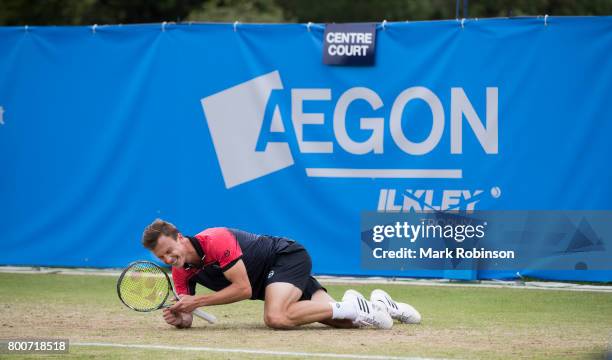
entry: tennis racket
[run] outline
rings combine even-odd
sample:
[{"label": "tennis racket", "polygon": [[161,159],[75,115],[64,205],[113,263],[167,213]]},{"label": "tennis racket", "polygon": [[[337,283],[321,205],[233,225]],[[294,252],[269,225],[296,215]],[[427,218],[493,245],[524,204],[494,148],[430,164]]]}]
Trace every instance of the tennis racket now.
[{"label": "tennis racket", "polygon": [[[167,273],[158,265],[149,261],[137,261],[130,264],[124,269],[119,278],[117,284],[117,291],[119,298],[127,307],[140,312],[149,312],[172,306],[170,300],[179,299]],[[192,313],[212,324],[216,322],[216,317],[201,310],[197,309]]]}]

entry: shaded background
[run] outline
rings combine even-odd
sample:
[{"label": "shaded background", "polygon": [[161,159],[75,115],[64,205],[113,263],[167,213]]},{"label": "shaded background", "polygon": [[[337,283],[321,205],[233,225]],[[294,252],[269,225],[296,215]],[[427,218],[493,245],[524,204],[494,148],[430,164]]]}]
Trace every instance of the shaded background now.
[{"label": "shaded background", "polygon": [[301,22],[327,23],[332,22],[368,22],[418,20],[451,19],[458,17],[506,17],[548,14],[552,16],[575,15],[612,15],[612,0],[573,1],[569,0],[504,0],[470,1],[466,4],[462,3],[458,12],[456,0],[389,0],[383,1],[361,0],[336,0],[332,1],[312,0],[108,0],[53,0],[43,1],[21,0],[0,0],[0,25],[72,25],[141,23],[171,21],[209,21],[232,22],[237,20],[243,22]]}]

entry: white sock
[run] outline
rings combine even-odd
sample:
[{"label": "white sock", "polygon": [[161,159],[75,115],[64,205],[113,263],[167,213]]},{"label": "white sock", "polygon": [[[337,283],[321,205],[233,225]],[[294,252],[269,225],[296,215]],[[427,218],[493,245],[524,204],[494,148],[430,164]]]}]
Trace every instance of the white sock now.
[{"label": "white sock", "polygon": [[332,309],[332,319],[344,319],[355,320],[357,317],[357,311],[353,303],[349,302],[330,302]]}]

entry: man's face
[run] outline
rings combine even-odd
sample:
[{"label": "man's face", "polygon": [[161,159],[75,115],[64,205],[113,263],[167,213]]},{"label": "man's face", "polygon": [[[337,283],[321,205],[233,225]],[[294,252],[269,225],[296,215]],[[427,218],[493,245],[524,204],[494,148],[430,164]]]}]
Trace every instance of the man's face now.
[{"label": "man's face", "polygon": [[152,250],[155,255],[162,261],[166,264],[177,267],[183,267],[185,260],[185,251],[183,238],[181,234],[179,234],[176,240],[171,237],[165,235],[161,235],[158,240],[156,247]]}]

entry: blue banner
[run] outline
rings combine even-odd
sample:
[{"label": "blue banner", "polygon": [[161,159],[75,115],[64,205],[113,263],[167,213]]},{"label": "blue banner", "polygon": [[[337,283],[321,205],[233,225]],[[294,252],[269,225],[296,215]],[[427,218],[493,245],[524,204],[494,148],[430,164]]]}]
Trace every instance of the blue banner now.
[{"label": "blue banner", "polygon": [[[157,217],[173,222],[186,235],[214,226],[224,226],[294,238],[310,249],[316,274],[414,276],[414,271],[398,269],[378,270],[361,267],[360,213],[437,210],[609,210],[612,197],[612,110],[608,103],[612,88],[612,17],[538,18],[388,23],[376,28],[376,63],[370,67],[329,66],[322,64],[324,25],[162,24],[84,27],[0,27],[0,149],[1,243],[0,264],[103,267],[124,265],[133,260],[152,257],[139,243],[143,228]],[[547,271],[525,268],[519,274],[550,279],[612,281],[612,271],[587,269]],[[465,278],[514,278],[517,272],[472,269],[466,270],[431,270],[418,276]]]}]

